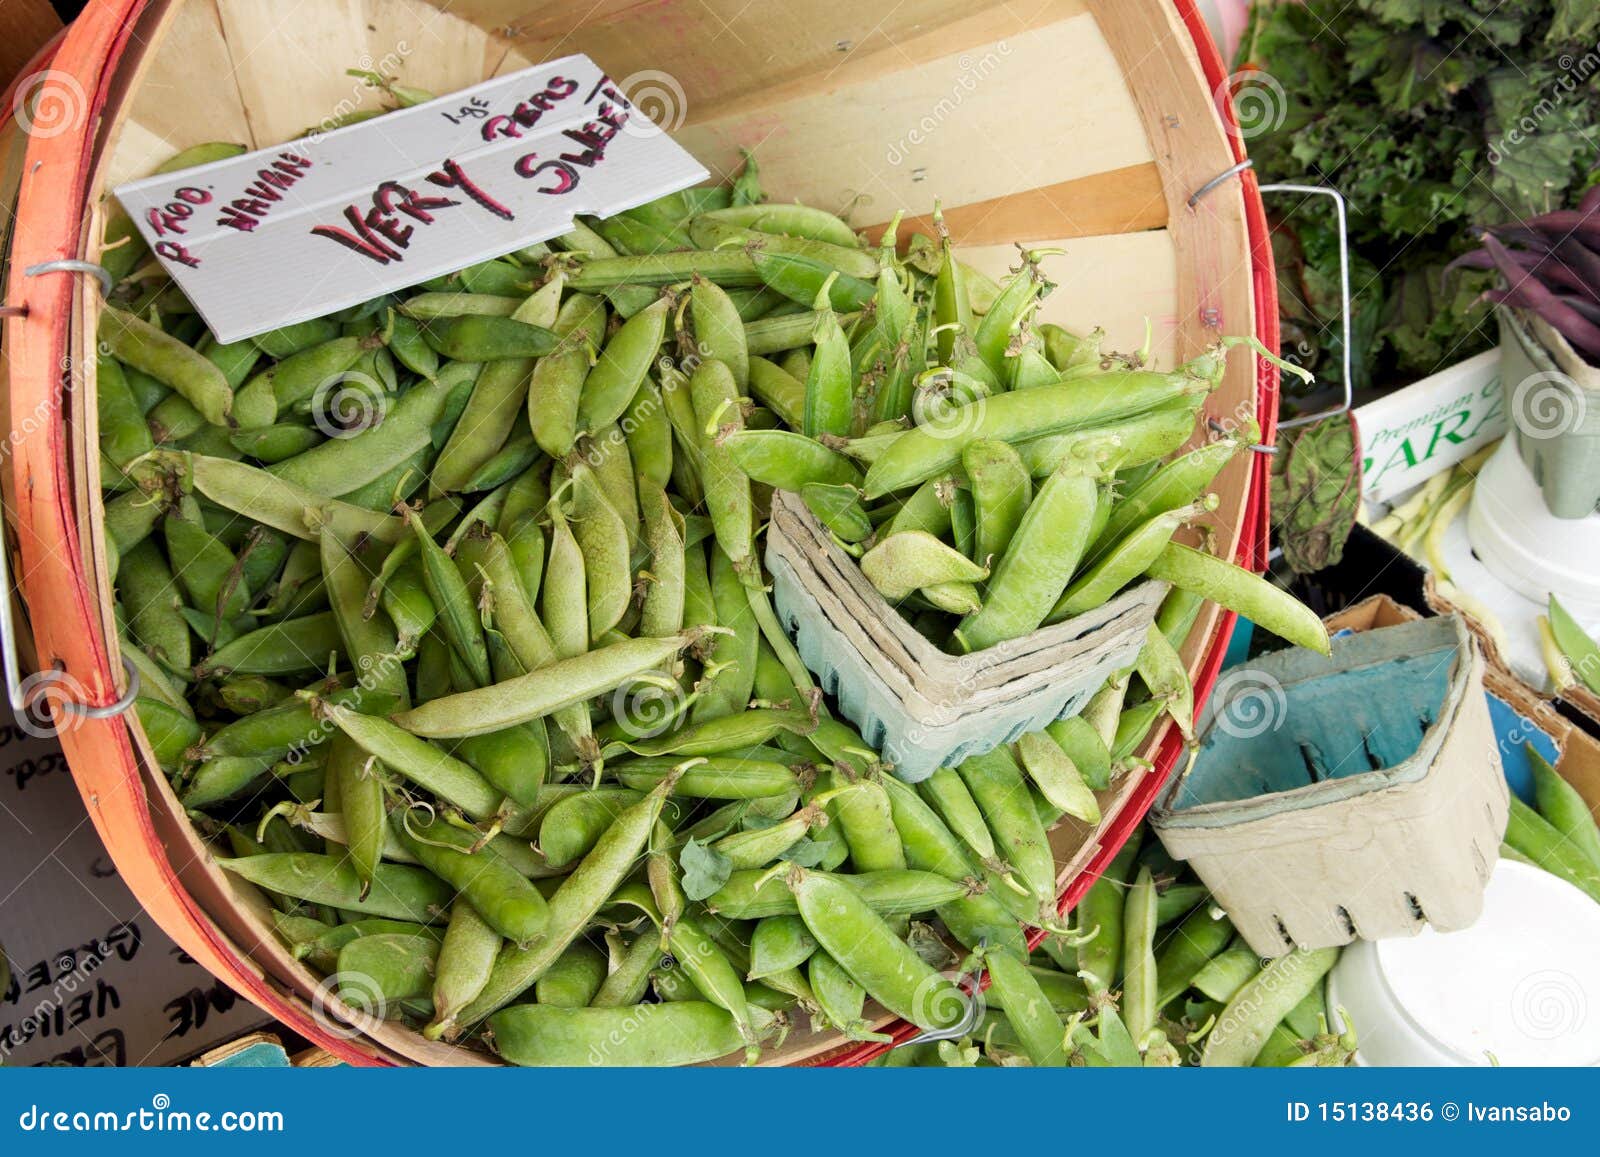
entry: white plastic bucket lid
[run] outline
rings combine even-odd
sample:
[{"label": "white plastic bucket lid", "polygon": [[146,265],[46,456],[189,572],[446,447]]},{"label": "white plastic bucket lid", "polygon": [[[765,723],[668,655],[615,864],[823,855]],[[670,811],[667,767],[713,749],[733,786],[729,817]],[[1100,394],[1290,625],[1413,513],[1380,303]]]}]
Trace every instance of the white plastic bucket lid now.
[{"label": "white plastic bucket lid", "polygon": [[1346,1008],[1360,1040],[1358,1062],[1378,1066],[1590,1066],[1600,1064],[1600,906],[1570,883],[1516,861],[1500,860],[1485,891],[1483,916],[1469,929],[1444,934],[1427,927],[1414,938],[1354,943],[1344,951],[1329,979],[1329,1009]]},{"label": "white plastic bucket lid", "polygon": [[1600,513],[1578,520],[1558,519],[1548,511],[1535,478],[1517,453],[1512,437],[1506,437],[1478,475],[1467,519],[1471,548],[1486,567],[1503,583],[1542,608],[1552,590],[1579,619],[1600,620]]}]

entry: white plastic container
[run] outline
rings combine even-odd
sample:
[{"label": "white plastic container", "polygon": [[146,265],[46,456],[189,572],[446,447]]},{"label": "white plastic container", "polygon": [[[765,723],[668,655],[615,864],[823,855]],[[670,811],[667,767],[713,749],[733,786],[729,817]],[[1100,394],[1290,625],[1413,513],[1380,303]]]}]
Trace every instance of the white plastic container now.
[{"label": "white plastic container", "polygon": [[1473,552],[1502,583],[1542,608],[1553,591],[1568,610],[1587,623],[1600,622],[1600,513],[1581,519],[1559,519],[1548,510],[1533,474],[1507,438],[1490,458],[1477,478],[1466,524]]},{"label": "white plastic container", "polygon": [[1514,861],[1500,860],[1485,891],[1482,917],[1470,928],[1444,934],[1426,927],[1414,938],[1356,942],[1344,950],[1328,981],[1329,1009],[1346,1008],[1359,1036],[1358,1063],[1374,1066],[1600,1066],[1600,907],[1577,888],[1539,869]]}]

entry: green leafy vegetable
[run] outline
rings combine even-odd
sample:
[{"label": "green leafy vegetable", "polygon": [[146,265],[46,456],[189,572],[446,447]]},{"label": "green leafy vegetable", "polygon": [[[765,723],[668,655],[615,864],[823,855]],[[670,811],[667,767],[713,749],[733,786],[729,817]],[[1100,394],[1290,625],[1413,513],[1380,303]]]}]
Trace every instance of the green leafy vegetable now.
[{"label": "green leafy vegetable", "polygon": [[726,855],[707,845],[691,838],[685,844],[680,854],[680,865],[682,869],[681,885],[685,895],[689,900],[698,901],[706,899],[725,885],[732,873],[732,862]]}]

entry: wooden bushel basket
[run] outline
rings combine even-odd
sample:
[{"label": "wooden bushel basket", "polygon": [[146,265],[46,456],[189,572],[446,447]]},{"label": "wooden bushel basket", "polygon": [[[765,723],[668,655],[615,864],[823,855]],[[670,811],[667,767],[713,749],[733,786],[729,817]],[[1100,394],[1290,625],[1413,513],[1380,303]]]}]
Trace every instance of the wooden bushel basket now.
[{"label": "wooden bushel basket", "polygon": [[[345,69],[373,66],[440,94],[573,51],[590,54],[716,175],[735,169],[740,145],[754,149],[775,196],[852,210],[853,224],[874,227],[904,207],[924,229],[937,194],[963,258],[992,274],[1005,272],[1017,242],[1068,249],[1049,266],[1058,285],[1042,316],[1078,328],[1104,325],[1114,348],[1136,348],[1153,321],[1158,364],[1175,366],[1223,335],[1252,334],[1277,347],[1276,298],[1264,216],[1253,173],[1237,172],[1191,203],[1191,194],[1245,160],[1222,65],[1191,0],[1059,0],[1027,10],[959,0],[914,0],[891,9],[832,0],[669,0],[649,5],[481,0],[300,0],[291,17],[268,0],[97,0],[70,29],[50,66],[78,109],[66,128],[46,134],[7,128],[21,190],[6,282],[4,339],[13,458],[5,478],[6,515],[17,549],[11,560],[39,659],[82,704],[113,704],[125,689],[104,558],[94,396],[95,337],[102,292],[93,276],[27,270],[60,259],[98,258],[108,189],[200,141],[278,144],[335,115],[377,102]],[[63,745],[91,816],[126,882],[166,932],[214,973],[298,1032],[352,1063],[493,1063],[481,1055],[429,1044],[391,1024],[343,1031],[328,1016],[314,976],[289,957],[267,929],[261,897],[223,877],[182,812],[131,713],[93,719],[59,713]],[[1156,770],[1127,776],[1105,795],[1099,831],[1065,823],[1054,831],[1064,910],[1074,904],[1144,813],[1180,746],[1164,729],[1143,751]],[[1212,541],[1218,553],[1258,568],[1265,560],[1266,470],[1258,455],[1243,455],[1220,475]],[[1206,413],[1231,425],[1254,415],[1272,438],[1277,372],[1237,352]],[[1214,681],[1233,617],[1209,607],[1184,652],[1202,697]],[[778,1063],[860,1063],[883,1048],[805,1035],[769,1058]]]}]

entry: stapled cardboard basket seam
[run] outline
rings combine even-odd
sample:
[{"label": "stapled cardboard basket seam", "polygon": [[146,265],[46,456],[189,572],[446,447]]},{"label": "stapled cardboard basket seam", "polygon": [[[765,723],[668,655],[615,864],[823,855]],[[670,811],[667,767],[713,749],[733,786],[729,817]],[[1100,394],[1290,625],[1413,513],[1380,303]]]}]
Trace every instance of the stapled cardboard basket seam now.
[{"label": "stapled cardboard basket seam", "polygon": [[[1158,355],[1164,365],[1192,358],[1222,334],[1253,334],[1271,349],[1278,343],[1275,285],[1264,213],[1231,106],[1216,99],[1228,76],[1192,0],[1093,0],[1025,12],[908,2],[889,12],[840,0],[819,0],[800,15],[779,0],[754,0],[728,19],[685,0],[605,12],[556,0],[530,25],[515,2],[373,4],[368,0],[303,0],[290,23],[260,0],[97,0],[71,26],[52,65],[82,88],[84,115],[55,134],[6,134],[18,179],[3,186],[8,207],[21,186],[6,283],[5,362],[14,451],[4,482],[20,560],[16,569],[42,665],[63,667],[96,703],[114,700],[121,687],[97,474],[94,346],[101,299],[96,284],[64,275],[29,279],[21,271],[36,263],[101,257],[104,190],[149,172],[175,151],[210,140],[276,146],[354,105],[373,107],[380,98],[344,73],[366,57],[414,85],[444,93],[569,52],[585,52],[628,85],[667,75],[683,98],[671,108],[673,136],[718,174],[737,168],[740,144],[755,144],[767,184],[781,196],[833,207],[870,188],[883,219],[856,212],[856,223],[874,228],[901,206],[926,225],[936,191],[964,260],[995,276],[1015,260],[1013,242],[1069,249],[1085,276],[1063,279],[1043,313],[1068,325],[1106,325],[1125,348],[1139,344],[1147,314],[1169,318]],[[226,982],[307,1038],[354,1063],[492,1063],[482,1054],[446,1050],[390,1026],[370,1034],[338,1031],[311,1013],[327,999],[316,978],[273,938],[259,895],[221,872],[156,769],[137,721],[130,716],[81,724],[61,735],[72,773],[124,879],[173,938]],[[1066,900],[1076,899],[1137,823],[1178,750],[1164,729],[1144,747],[1156,770],[1122,782],[1099,832],[1053,834]],[[1218,477],[1217,551],[1251,566],[1265,559],[1267,470],[1248,454]],[[1277,372],[1237,355],[1206,413],[1220,421],[1253,412],[1271,439]],[[946,98],[963,59],[984,61],[986,84],[902,165],[905,126]],[[769,1055],[771,1063],[858,1063],[881,1049],[814,1034]],[[1203,692],[1213,674],[1233,618],[1208,607],[1184,655]],[[1016,107],[1075,107],[1071,138],[1039,149],[1038,127]],[[1018,189],[997,153],[1027,152],[1036,188]],[[1189,195],[1226,171],[1234,174],[1193,205]],[[906,1026],[880,1015],[885,1031],[903,1037]],[[796,18],[826,35],[794,35]]]},{"label": "stapled cardboard basket seam", "polygon": [[1190,862],[1254,950],[1268,958],[1293,950],[1415,934],[1426,922],[1442,932],[1466,927],[1476,919],[1504,830],[1509,802],[1483,690],[1484,660],[1475,640],[1458,616],[1448,615],[1335,639],[1332,660],[1295,648],[1225,672],[1201,722],[1202,750],[1189,777],[1170,783],[1151,812],[1151,822],[1170,854]]},{"label": "stapled cardboard basket seam", "polygon": [[1079,711],[1112,673],[1132,664],[1167,588],[1163,582],[1143,582],[1098,609],[973,654],[952,656],[937,649],[873,588],[856,564],[794,494],[775,493],[767,536],[766,563],[773,576],[775,609],[806,664],[869,743],[880,749],[899,777],[913,782]]}]

